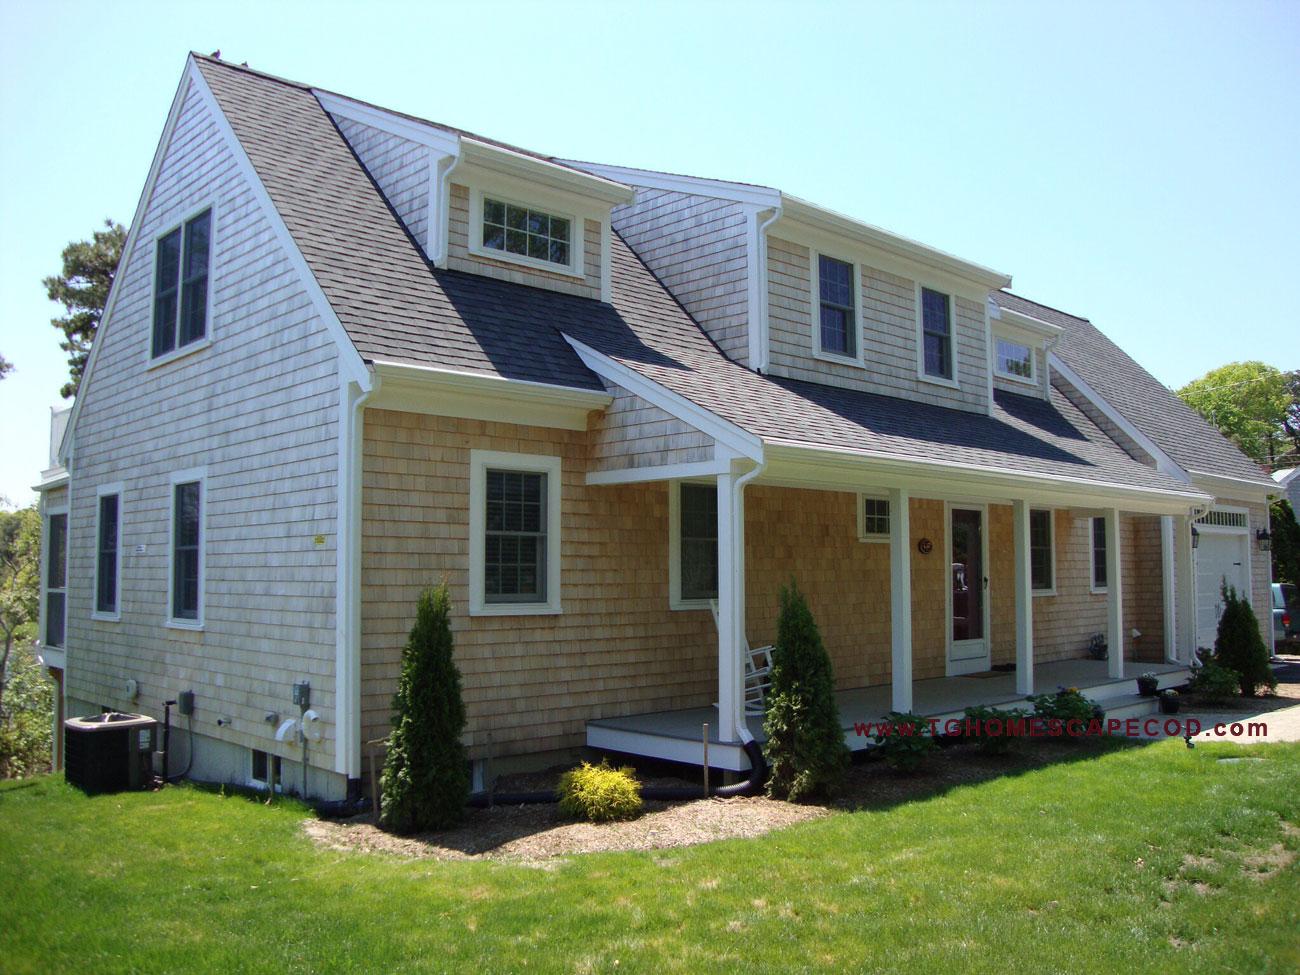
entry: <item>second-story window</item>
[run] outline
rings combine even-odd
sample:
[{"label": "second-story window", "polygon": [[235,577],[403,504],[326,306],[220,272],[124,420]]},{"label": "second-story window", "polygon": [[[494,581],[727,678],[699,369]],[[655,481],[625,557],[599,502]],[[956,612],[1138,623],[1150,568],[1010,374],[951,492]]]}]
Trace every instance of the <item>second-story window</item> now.
[{"label": "second-story window", "polygon": [[951,300],[949,295],[923,287],[921,293],[922,337],[923,346],[922,353],[924,375],[951,381],[954,377],[951,317]]},{"label": "second-story window", "polygon": [[819,335],[821,352],[850,357],[857,356],[855,327],[853,273],[853,265],[824,255],[819,255],[819,290],[820,304]]},{"label": "second-story window", "polygon": [[995,369],[997,374],[1004,377],[1021,380],[1034,381],[1034,352],[1028,345],[998,336],[996,340],[996,358]]},{"label": "second-story window", "polygon": [[572,223],[570,219],[534,209],[484,197],[483,204],[482,245],[486,248],[553,264],[566,268],[570,267]]},{"label": "second-story window", "polygon": [[203,339],[207,333],[208,282],[211,250],[211,210],[207,210],[159,238],[156,245],[152,346],[152,356],[156,358]]}]

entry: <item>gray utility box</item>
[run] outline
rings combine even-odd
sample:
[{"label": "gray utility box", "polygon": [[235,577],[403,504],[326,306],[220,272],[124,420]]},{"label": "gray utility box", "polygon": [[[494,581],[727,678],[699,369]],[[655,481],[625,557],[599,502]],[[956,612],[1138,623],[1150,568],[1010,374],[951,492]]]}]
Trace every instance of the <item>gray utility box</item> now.
[{"label": "gray utility box", "polygon": [[151,754],[157,747],[157,721],[144,715],[107,712],[94,716],[68,719],[64,723],[65,749],[65,774],[68,782],[91,794],[139,789],[148,784],[151,778]]}]

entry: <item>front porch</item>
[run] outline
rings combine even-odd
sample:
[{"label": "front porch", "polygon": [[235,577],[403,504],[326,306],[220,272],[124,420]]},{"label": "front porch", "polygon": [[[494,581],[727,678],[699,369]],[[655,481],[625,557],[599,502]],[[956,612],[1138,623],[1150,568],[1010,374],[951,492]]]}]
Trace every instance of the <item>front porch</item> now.
[{"label": "front porch", "polygon": [[[592,748],[696,765],[703,765],[703,726],[708,723],[709,743],[708,762],[712,767],[735,771],[749,770],[749,763],[739,742],[723,742],[718,735],[718,708],[711,706],[592,720],[586,724],[586,744]],[[986,674],[936,678],[915,682],[911,693],[914,712],[941,720],[960,716],[966,707],[980,706],[1011,707],[1024,703],[1024,695],[1017,692],[1014,671],[1000,671]],[[1035,682],[1044,693],[1060,687],[1074,687],[1095,701],[1116,703],[1134,693],[1134,679],[1108,677],[1106,660],[1074,659],[1037,664],[1035,668]],[[847,744],[855,751],[871,746],[870,738],[856,734],[854,724],[875,721],[891,711],[892,686],[883,684],[837,691],[836,698]],[[1161,688],[1181,684],[1189,673],[1181,663],[1143,663],[1142,670],[1159,674]],[[747,717],[748,732],[759,742],[765,741],[762,717]]]}]

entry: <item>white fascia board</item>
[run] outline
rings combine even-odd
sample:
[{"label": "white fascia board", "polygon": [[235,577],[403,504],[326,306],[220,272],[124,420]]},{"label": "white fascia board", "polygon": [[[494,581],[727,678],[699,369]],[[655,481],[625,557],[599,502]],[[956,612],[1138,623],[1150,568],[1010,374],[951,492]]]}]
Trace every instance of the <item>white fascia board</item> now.
[{"label": "white fascia board", "polygon": [[876,248],[908,261],[931,268],[945,275],[974,283],[988,290],[999,290],[1010,286],[1011,276],[976,263],[967,261],[945,252],[848,216],[787,194],[783,194],[783,207],[786,217],[799,223]]},{"label": "white fascia board", "polygon": [[792,441],[766,440],[769,473],[760,479],[775,482],[801,471],[813,482],[823,472],[831,483],[838,473],[875,487],[906,486],[917,496],[943,496],[964,490],[973,496],[1001,496],[1009,500],[1017,498],[1060,506],[1077,506],[1088,503],[1103,507],[1118,503],[1126,510],[1138,510],[1156,513],[1186,514],[1191,506],[1208,504],[1213,498],[1191,488],[1182,491],[1137,487],[1126,484],[1085,480],[1063,476],[982,465],[936,461],[905,460],[883,452],[824,446],[812,446]]},{"label": "white fascia board", "polygon": [[643,376],[634,370],[597,351],[568,335],[562,335],[589,369],[606,380],[643,399],[732,450],[739,456],[748,458],[759,464],[763,463],[763,441],[757,436],[720,417],[683,396]]},{"label": "white fascia board", "polygon": [[358,122],[427,147],[445,155],[455,155],[459,148],[459,138],[458,134],[431,124],[418,122],[389,111],[330,92],[312,88],[312,93],[329,114]]},{"label": "white fascia board", "polygon": [[1002,308],[993,303],[992,307],[998,312],[991,316],[995,320],[1022,332],[1050,339],[1061,335],[1064,331],[1063,327],[1022,313],[1008,308]]},{"label": "white fascia board", "polygon": [[460,154],[463,161],[488,169],[600,200],[610,204],[625,204],[633,201],[635,190],[620,182],[489,143],[464,135],[460,140]]},{"label": "white fascia board", "polygon": [[69,473],[61,468],[56,471],[43,471],[41,481],[30,488],[37,493],[42,493],[46,491],[64,487],[69,483]]},{"label": "white fascia board", "polygon": [[1193,484],[1217,497],[1233,498],[1241,500],[1265,501],[1282,493],[1278,484],[1216,474],[1190,469],[1189,473]]},{"label": "white fascia board", "polygon": [[1073,386],[1101,412],[1156,460],[1158,470],[1175,479],[1190,483],[1190,475],[1149,437],[1133,424],[1054,353],[1048,353],[1048,367],[1056,371]]},{"label": "white fascia board", "polygon": [[1273,472],[1272,479],[1280,486],[1284,488],[1288,486],[1300,473],[1300,467],[1284,469]]},{"label": "white fascia board", "polygon": [[668,480],[684,480],[694,478],[707,477],[728,473],[731,469],[732,456],[730,451],[718,451],[723,455],[713,460],[675,464],[625,468],[590,472],[586,476],[586,482],[591,485],[610,485],[640,483]]},{"label": "white fascia board", "polygon": [[651,170],[616,166],[573,160],[561,160],[565,165],[580,169],[620,183],[638,187],[702,196],[746,204],[763,210],[781,206],[781,192],[768,187],[666,173]]},{"label": "white fascia board", "polygon": [[[338,347],[340,371],[369,389],[370,377],[360,356],[338,319],[269,196],[243,148],[191,55],[187,57],[186,65],[155,152],[148,175],[137,204],[119,262],[119,268],[127,268],[133,256],[143,216],[151,199],[162,161],[170,144],[177,120],[191,86],[201,93],[214,121],[230,149],[238,170],[244,176],[290,261],[301,278],[313,303]],[[103,342],[101,336],[112,324],[118,296],[126,274],[115,276],[98,329],[82,379],[82,389],[89,387]],[[84,397],[79,396],[73,404],[58,455],[60,461],[66,465],[68,451]]]}]

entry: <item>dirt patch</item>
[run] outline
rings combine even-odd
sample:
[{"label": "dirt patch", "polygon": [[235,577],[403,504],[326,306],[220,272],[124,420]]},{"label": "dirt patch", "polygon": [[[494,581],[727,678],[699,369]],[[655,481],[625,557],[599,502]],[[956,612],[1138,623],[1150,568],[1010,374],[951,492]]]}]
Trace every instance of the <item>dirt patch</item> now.
[{"label": "dirt patch", "polygon": [[633,821],[602,824],[575,822],[564,817],[554,805],[503,806],[471,811],[464,825],[454,830],[402,838],[379,830],[368,816],[338,822],[306,820],[303,829],[317,844],[334,849],[446,860],[505,860],[537,863],[579,853],[662,849],[689,846],[723,839],[756,837],[780,828],[827,815],[827,809],[760,798],[705,799],[673,804],[647,801],[645,814]]}]

